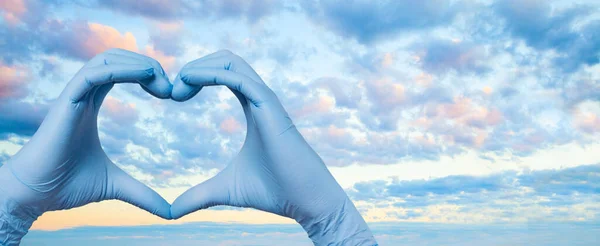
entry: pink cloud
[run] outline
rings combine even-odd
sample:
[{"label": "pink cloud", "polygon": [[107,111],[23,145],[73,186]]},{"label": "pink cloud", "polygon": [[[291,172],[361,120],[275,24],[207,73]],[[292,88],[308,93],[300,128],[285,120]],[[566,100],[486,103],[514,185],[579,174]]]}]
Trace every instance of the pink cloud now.
[{"label": "pink cloud", "polygon": [[183,22],[160,22],[156,23],[156,25],[161,32],[174,33],[175,33],[179,32],[182,28],[183,26]]},{"label": "pink cloud", "polygon": [[[87,23],[87,35],[78,44],[82,50],[84,58],[89,59],[98,54],[110,48],[119,48],[143,54],[158,60],[166,71],[173,68],[176,62],[176,58],[173,56],[166,55],[161,51],[150,45],[145,46],[143,50],[140,50],[137,45],[137,41],[134,35],[130,32],[121,33],[113,27],[96,23]],[[161,28],[170,29],[177,27],[165,24]]]},{"label": "pink cloud", "polygon": [[152,46],[149,45],[145,47],[143,54],[153,58],[157,60],[165,70],[165,71],[169,71],[174,68],[174,67],[176,63],[176,57],[172,56],[166,55],[161,51],[156,49]]},{"label": "pink cloud", "polygon": [[489,136],[489,128],[501,123],[504,119],[503,113],[498,110],[479,105],[470,98],[464,97],[456,97],[452,103],[446,103],[433,106],[433,113],[428,114],[429,117],[423,116],[412,121],[411,125],[442,138],[443,142],[449,145],[468,145],[474,147],[483,147]]},{"label": "pink cloud", "polygon": [[462,124],[479,128],[483,128],[501,123],[504,118],[502,113],[496,109],[491,109],[475,104],[470,98],[462,97],[454,98],[454,103],[442,104],[437,106],[437,114],[440,119],[449,119]]},{"label": "pink cloud", "polygon": [[3,17],[5,21],[12,25],[15,25],[21,22],[21,19],[23,15],[27,12],[27,7],[24,1],[25,0],[4,0],[0,1],[0,10],[2,10],[2,17]]},{"label": "pink cloud", "polygon": [[220,123],[219,128],[221,131],[230,134],[235,133],[241,131],[241,124],[236,120],[232,117],[230,116],[228,117]]},{"label": "pink cloud", "polygon": [[329,113],[334,107],[335,102],[333,98],[326,96],[320,96],[317,100],[307,104],[299,110],[297,110],[294,114],[295,117],[303,117],[311,114],[320,113]]},{"label": "pink cloud", "polygon": [[406,97],[404,92],[406,91],[404,86],[388,78],[373,80],[366,84],[367,92],[372,101],[380,106],[385,109],[392,109],[405,102]]},{"label": "pink cloud", "polygon": [[433,80],[433,76],[430,74],[422,72],[414,78],[415,83],[421,86],[425,87],[429,86],[432,82]]},{"label": "pink cloud", "polygon": [[593,133],[600,132],[600,116],[590,112],[583,112],[579,111],[575,113],[574,118],[575,124],[577,128],[585,132],[589,133]]},{"label": "pink cloud", "polygon": [[102,105],[103,110],[109,118],[116,122],[120,124],[126,125],[130,125],[135,124],[139,117],[139,113],[135,106],[135,104],[131,103],[126,103],[119,100],[110,96],[107,96]]},{"label": "pink cloud", "polygon": [[0,74],[3,76],[0,76],[0,99],[11,98],[21,98],[27,94],[27,83],[30,79],[28,75],[30,72],[26,68],[15,65],[9,66],[4,64],[0,61]]},{"label": "pink cloud", "polygon": [[113,48],[119,48],[137,52],[138,50],[136,42],[136,39],[132,33],[128,32],[121,34],[119,31],[112,27],[96,23],[88,23],[88,27],[90,31],[87,36],[81,44],[87,53],[87,56],[90,58],[108,49]]}]

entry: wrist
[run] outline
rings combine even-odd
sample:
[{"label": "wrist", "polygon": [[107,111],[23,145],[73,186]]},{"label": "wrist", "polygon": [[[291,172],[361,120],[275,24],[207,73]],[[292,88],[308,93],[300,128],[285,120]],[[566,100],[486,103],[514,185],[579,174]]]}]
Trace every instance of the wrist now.
[{"label": "wrist", "polygon": [[22,238],[29,230],[34,221],[38,218],[40,214],[36,212],[37,210],[23,206],[9,197],[8,193],[4,189],[10,189],[10,186],[2,186],[0,189],[0,245],[5,246],[19,245]]},{"label": "wrist", "polygon": [[306,220],[302,221],[298,221],[307,233],[315,245],[378,245],[366,223],[358,211],[350,200],[347,197],[339,209],[327,216],[319,218]]}]

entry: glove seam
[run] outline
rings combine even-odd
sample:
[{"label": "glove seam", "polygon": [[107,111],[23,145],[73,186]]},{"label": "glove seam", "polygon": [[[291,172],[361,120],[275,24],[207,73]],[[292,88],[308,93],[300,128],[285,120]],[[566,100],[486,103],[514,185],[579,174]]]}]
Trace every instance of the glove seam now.
[{"label": "glove seam", "polygon": [[20,179],[16,173],[15,173],[13,168],[12,165],[8,164],[7,165],[11,175],[20,183],[25,186],[29,189],[35,192],[42,193],[42,194],[45,193],[44,191],[34,188],[27,184],[22,180]]},{"label": "glove seam", "polygon": [[276,136],[280,136],[282,135],[291,129],[295,127],[295,126],[294,124],[290,124],[290,126],[289,126]]}]

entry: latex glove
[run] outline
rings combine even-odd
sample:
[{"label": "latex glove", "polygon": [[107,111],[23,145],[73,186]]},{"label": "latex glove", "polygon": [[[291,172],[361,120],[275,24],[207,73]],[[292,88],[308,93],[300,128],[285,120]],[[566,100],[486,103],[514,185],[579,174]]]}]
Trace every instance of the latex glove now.
[{"label": "latex glove", "polygon": [[169,98],[172,88],[159,63],[149,57],[119,49],[113,49],[96,56],[81,69],[68,84],[59,97],[30,141],[0,169],[0,245],[17,245],[22,237],[36,218],[46,211],[69,209],[104,200],[115,199],[127,202],[166,219],[170,219],[170,205],[159,194],[127,174],[111,162],[101,147],[97,129],[97,115],[103,100],[115,83],[138,83],[151,94],[159,98]]},{"label": "latex glove", "polygon": [[180,72],[174,83],[172,98],[177,101],[184,101],[194,96],[203,86],[224,85],[230,88],[242,103],[247,123],[247,133],[245,142],[240,152],[228,166],[214,177],[188,190],[175,200],[171,208],[171,215],[176,219],[194,211],[217,205],[226,205],[242,207],[250,207],[295,219],[307,232],[315,245],[373,245],[377,244],[365,222],[343,190],[330,173],[321,159],[306,142],[294,125],[275,94],[269,89],[257,74],[244,60],[228,51],[220,51],[187,64]]}]

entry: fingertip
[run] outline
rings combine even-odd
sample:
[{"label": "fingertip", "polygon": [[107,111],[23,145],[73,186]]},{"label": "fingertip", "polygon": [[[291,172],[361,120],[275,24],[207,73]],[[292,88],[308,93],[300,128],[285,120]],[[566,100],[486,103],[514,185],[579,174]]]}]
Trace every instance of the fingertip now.
[{"label": "fingertip", "polygon": [[171,94],[171,99],[175,101],[182,102],[188,100],[198,93],[202,88],[202,86],[200,86],[190,85],[186,83],[181,79],[180,75],[178,75],[173,82],[173,86]]},{"label": "fingertip", "polygon": [[165,75],[160,74],[160,71],[153,69],[154,75],[150,78],[146,80],[140,82],[140,86],[147,92],[155,97],[162,99],[167,99],[171,97],[173,86]]},{"label": "fingertip", "polygon": [[169,79],[162,69],[155,69],[155,81],[152,82],[155,84],[155,92],[157,97],[163,99],[171,98],[170,97],[172,92],[173,86]]},{"label": "fingertip", "polygon": [[157,96],[159,98],[163,99],[167,99],[171,97],[173,86],[166,75],[159,75],[157,79],[156,83],[159,84],[158,88],[159,92]]},{"label": "fingertip", "polygon": [[188,190],[178,197],[175,200],[171,206],[170,213],[173,219],[178,219],[182,217],[195,211],[199,210],[198,204],[194,204],[197,203],[193,201],[195,196],[191,195],[194,193],[192,193]]},{"label": "fingertip", "polygon": [[178,219],[187,214],[181,209],[180,210],[181,206],[178,202],[178,199],[176,199],[173,203],[170,208],[170,213],[169,213],[172,219]]},{"label": "fingertip", "polygon": [[173,219],[171,213],[171,205],[163,199],[162,204],[161,204],[159,209],[153,212],[152,213],[162,218],[167,220],[171,220]]}]

